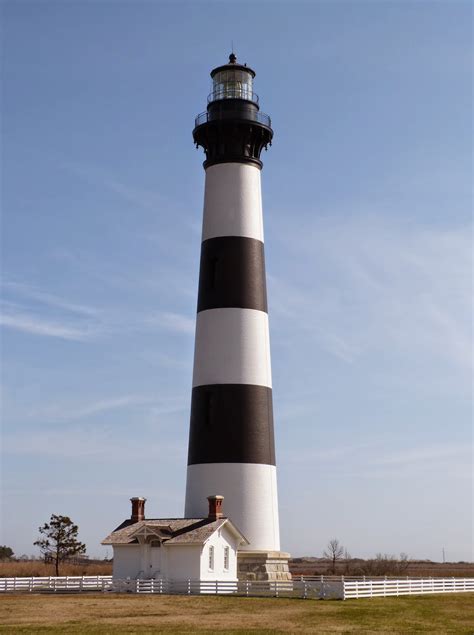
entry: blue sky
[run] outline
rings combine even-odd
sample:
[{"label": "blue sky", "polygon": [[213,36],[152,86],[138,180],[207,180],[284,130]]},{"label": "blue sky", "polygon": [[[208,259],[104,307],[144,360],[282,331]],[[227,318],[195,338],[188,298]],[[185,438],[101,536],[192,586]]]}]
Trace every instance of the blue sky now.
[{"label": "blue sky", "polygon": [[263,189],[282,545],[295,555],[320,555],[330,537],[337,537],[354,556],[406,552],[413,557],[440,559],[444,546],[448,560],[472,559],[471,151],[471,5],[467,2],[7,2],[2,3],[3,75],[2,209],[3,227],[2,520],[0,541],[20,553],[33,553],[38,528],[53,512],[72,516],[91,555],[106,555],[99,541],[129,513],[129,496],[145,495],[151,517],[181,516],[183,508],[204,177],[202,152],[192,147],[193,116],[205,109],[210,69],[226,61],[232,39],[239,60],[255,68],[262,110],[273,116],[274,145],[264,156]]}]

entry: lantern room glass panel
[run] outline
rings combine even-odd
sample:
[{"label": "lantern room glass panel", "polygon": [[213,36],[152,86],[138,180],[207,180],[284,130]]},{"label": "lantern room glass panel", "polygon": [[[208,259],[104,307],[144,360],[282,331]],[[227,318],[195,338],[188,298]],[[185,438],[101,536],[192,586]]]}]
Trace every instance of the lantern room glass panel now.
[{"label": "lantern room glass panel", "polygon": [[253,79],[251,74],[245,71],[239,70],[225,70],[217,73],[213,79],[213,85],[212,100],[229,99],[238,99],[253,100]]}]

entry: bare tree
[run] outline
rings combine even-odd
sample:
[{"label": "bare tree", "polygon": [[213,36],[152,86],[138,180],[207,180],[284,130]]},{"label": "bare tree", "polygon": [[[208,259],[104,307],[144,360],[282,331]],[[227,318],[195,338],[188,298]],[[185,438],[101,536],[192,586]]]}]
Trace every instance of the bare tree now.
[{"label": "bare tree", "polygon": [[56,575],[59,575],[59,563],[71,556],[85,553],[87,547],[77,539],[78,533],[78,526],[73,523],[69,517],[52,514],[50,521],[39,528],[39,532],[43,536],[33,543],[40,548],[41,552],[55,563]]},{"label": "bare tree", "polygon": [[329,541],[325,551],[323,552],[324,557],[330,559],[332,564],[332,570],[333,576],[336,572],[336,565],[337,561],[342,559],[346,551],[342,544],[337,540],[339,539],[334,538]]},{"label": "bare tree", "polygon": [[397,576],[405,573],[409,565],[409,556],[405,553],[401,553],[398,559],[395,555],[377,553],[375,557],[364,562],[360,568],[360,574],[372,576]]}]

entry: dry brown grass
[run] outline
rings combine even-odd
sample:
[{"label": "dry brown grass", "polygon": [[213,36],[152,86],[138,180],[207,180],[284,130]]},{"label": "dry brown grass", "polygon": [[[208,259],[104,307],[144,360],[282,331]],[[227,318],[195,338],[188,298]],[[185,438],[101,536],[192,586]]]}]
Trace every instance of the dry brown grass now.
[{"label": "dry brown grass", "polygon": [[[421,561],[410,561],[407,570],[403,572],[402,576],[419,577],[474,577],[474,563],[441,563]],[[294,576],[305,575],[331,575],[331,563],[327,560],[312,558],[299,559],[295,562],[290,562],[290,570]],[[360,566],[366,561],[360,560],[353,560],[348,563],[343,561],[338,563],[336,567],[336,575],[360,575]]]},{"label": "dry brown grass", "polygon": [[[0,577],[30,577],[55,576],[55,568],[54,564],[46,564],[41,561],[28,561],[20,562],[0,562]],[[83,565],[63,564],[60,567],[60,576],[66,576],[99,575],[112,575],[112,563],[104,563],[102,564],[87,564]]]},{"label": "dry brown grass", "polygon": [[0,603],[0,632],[15,633],[197,633],[201,634],[218,632],[235,633],[303,633],[406,634],[415,632],[472,634],[474,621],[473,594],[458,594],[343,601],[324,601],[291,599],[176,596],[147,596],[107,594],[57,595],[9,595],[2,596]]}]

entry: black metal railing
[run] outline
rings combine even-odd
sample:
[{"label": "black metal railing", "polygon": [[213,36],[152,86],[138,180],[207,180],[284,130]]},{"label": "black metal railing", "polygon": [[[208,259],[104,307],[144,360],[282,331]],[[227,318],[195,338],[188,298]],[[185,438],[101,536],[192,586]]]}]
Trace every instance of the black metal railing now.
[{"label": "black metal railing", "polygon": [[221,89],[217,89],[208,95],[207,101],[209,103],[220,100],[227,99],[241,99],[245,100],[250,101],[257,104],[259,103],[259,99],[258,95],[244,86],[240,87],[224,87]]},{"label": "black metal railing", "polygon": [[206,111],[199,114],[195,119],[195,127],[201,125],[210,121],[214,121],[226,119],[234,119],[255,121],[264,125],[270,128],[271,126],[271,117],[265,113],[258,111],[225,111],[210,114],[210,113]]}]

